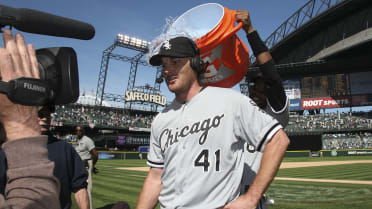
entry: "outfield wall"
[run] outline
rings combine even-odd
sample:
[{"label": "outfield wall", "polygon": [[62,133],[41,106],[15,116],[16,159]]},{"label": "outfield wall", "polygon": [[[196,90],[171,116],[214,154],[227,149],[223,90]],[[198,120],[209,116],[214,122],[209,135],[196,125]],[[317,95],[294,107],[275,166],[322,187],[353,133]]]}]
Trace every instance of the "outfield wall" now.
[{"label": "outfield wall", "polygon": [[325,157],[329,157],[334,156],[332,157],[341,156],[368,156],[372,155],[372,149],[355,149],[351,150],[322,150],[320,151],[320,155]]},{"label": "outfield wall", "polygon": [[321,150],[318,152],[311,152],[310,150],[296,151],[288,151],[285,153],[285,157],[328,157],[347,156],[371,156],[372,154],[372,149],[352,149],[348,150]]},{"label": "outfield wall", "polygon": [[284,157],[310,157],[311,155],[311,151],[309,150],[304,150],[300,151],[288,151],[286,152]]},{"label": "outfield wall", "polygon": [[142,153],[141,156],[139,152],[126,152],[108,151],[104,152],[102,151],[98,151],[98,155],[99,159],[103,160],[108,159],[143,159],[147,159],[147,153]]},{"label": "outfield wall", "polygon": [[[327,157],[348,156],[371,156],[372,154],[372,149],[352,149],[348,150],[321,150],[318,152],[311,152],[310,150],[294,151],[288,151],[285,153],[285,157]],[[147,159],[147,152],[142,152],[142,155],[138,152],[128,152],[108,151],[98,151],[99,159],[103,160],[108,159]]]},{"label": "outfield wall", "polygon": [[317,151],[322,149],[322,135],[320,134],[315,134],[313,135],[292,135],[288,136],[290,140],[290,143],[287,150],[289,151],[306,150],[315,150]]}]

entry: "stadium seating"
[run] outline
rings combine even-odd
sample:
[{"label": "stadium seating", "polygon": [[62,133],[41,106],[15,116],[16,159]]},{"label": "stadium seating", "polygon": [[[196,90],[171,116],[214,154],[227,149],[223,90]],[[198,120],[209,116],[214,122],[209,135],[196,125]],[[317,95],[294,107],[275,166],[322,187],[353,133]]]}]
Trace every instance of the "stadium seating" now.
[{"label": "stadium seating", "polygon": [[52,118],[52,125],[58,126],[65,125],[72,125],[77,124],[106,128],[104,127],[127,128],[133,127],[142,128],[150,128],[153,118],[156,113],[154,113],[143,111],[142,112],[138,111],[134,112],[119,108],[90,106],[88,105],[73,104],[71,105],[67,105],[57,106],[55,113],[53,113]]},{"label": "stadium seating", "polygon": [[348,149],[371,149],[372,147],[372,134],[370,133],[364,133],[360,134],[354,133],[350,133],[346,134],[344,133],[342,134],[324,134],[323,137],[323,147],[321,147],[325,150],[329,150]]},{"label": "stadium seating", "polygon": [[365,118],[358,116],[354,116],[348,113],[339,113],[331,113],[312,115],[290,115],[289,123],[285,130],[288,133],[316,132],[352,131],[361,130],[361,131],[371,129],[372,127],[372,119]]},{"label": "stadium seating", "polygon": [[[372,129],[372,119],[356,113],[340,113],[337,112],[333,113],[309,115],[290,114],[289,123],[285,130],[288,135],[292,135],[316,132],[322,134],[323,145],[322,149],[328,150],[331,149],[361,149],[372,148],[372,134],[370,130]],[[91,105],[71,104],[58,106],[52,116],[52,126],[74,126],[78,124],[99,128],[123,129],[128,130],[138,129],[150,132],[151,123],[157,113],[148,111],[130,110],[120,108],[91,106]],[[61,139],[72,142],[76,140],[74,135],[70,133],[68,134],[57,136]]]}]

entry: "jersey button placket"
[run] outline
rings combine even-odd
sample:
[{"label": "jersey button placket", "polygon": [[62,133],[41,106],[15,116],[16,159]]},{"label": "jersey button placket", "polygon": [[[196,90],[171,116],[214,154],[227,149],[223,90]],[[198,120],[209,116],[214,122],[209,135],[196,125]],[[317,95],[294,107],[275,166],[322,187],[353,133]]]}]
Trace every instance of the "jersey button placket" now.
[{"label": "jersey button placket", "polygon": [[[188,122],[187,113],[186,115],[187,108],[187,104],[184,104],[182,110],[182,119],[180,120],[180,124],[183,124],[179,127],[181,128],[185,126],[185,124],[186,126]],[[186,143],[185,141],[187,140],[183,140],[181,141],[182,145],[182,148],[183,152],[185,151],[186,147]]]},{"label": "jersey button placket", "polygon": [[[188,172],[190,169],[192,165],[188,164],[190,162],[188,158],[190,157],[190,151],[189,140],[185,139],[183,139],[182,142],[182,155],[183,153],[182,162],[183,166],[182,167],[182,180],[183,180],[180,185],[182,189],[181,188],[182,193],[183,193],[184,188],[188,188],[184,186],[187,181],[188,177]],[[182,115],[182,124],[180,127],[190,126],[191,122],[190,118],[189,105],[191,104],[187,103],[185,104],[184,105]]]},{"label": "jersey button placket", "polygon": [[[176,185],[177,185],[175,190],[178,195],[181,195],[183,192],[183,184],[182,179],[186,178],[184,176],[186,168],[187,167],[183,161],[184,157],[186,154],[186,150],[185,141],[187,141],[180,137],[178,137],[179,149],[178,163],[180,166],[177,170]],[[181,112],[178,125],[179,129],[178,131],[181,131],[182,127],[184,127],[187,123],[187,114],[185,113],[187,108],[186,106],[188,105],[184,104],[183,103],[181,110]]]}]

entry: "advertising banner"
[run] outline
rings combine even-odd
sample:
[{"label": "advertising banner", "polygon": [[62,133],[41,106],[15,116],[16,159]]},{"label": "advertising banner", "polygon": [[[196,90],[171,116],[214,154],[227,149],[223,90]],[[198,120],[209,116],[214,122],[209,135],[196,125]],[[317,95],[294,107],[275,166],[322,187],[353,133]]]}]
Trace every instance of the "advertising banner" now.
[{"label": "advertising banner", "polygon": [[143,102],[148,102],[158,104],[164,106],[166,103],[166,97],[162,95],[156,94],[151,94],[142,92],[132,91],[126,91],[125,94],[125,101],[128,102],[134,101]]},{"label": "advertising banner", "polygon": [[372,104],[372,94],[363,94],[361,95],[352,95],[352,105],[355,106],[371,106]]},{"label": "advertising banner", "polygon": [[311,109],[330,108],[348,107],[351,105],[351,101],[350,97],[346,96],[344,97],[331,97],[323,98],[307,99],[303,99],[301,104],[303,109]]},{"label": "advertising banner", "polygon": [[149,152],[149,146],[139,146],[138,150],[140,153],[145,152]]},{"label": "advertising banner", "polygon": [[370,149],[360,149],[356,150],[331,150],[333,151],[325,150],[321,151],[321,155],[324,157],[333,156],[331,157],[346,156],[363,156],[372,155],[372,150]]},{"label": "advertising banner", "polygon": [[300,80],[298,79],[290,79],[292,80],[287,80],[283,81],[283,85],[285,92],[287,96],[290,100],[296,99],[300,99],[301,97]]},{"label": "advertising banner", "polygon": [[117,136],[117,138],[116,145],[120,146],[124,146],[126,143],[126,136]]},{"label": "advertising banner", "polygon": [[136,131],[145,132],[149,132],[152,130],[149,128],[135,127],[130,126],[129,129],[131,131]]},{"label": "advertising banner", "polygon": [[305,77],[301,79],[301,98],[305,99],[316,98],[330,97],[343,96],[350,96],[350,91],[349,74],[335,74],[333,75],[329,75],[310,77]]},{"label": "advertising banner", "polygon": [[301,100],[299,99],[293,99],[291,100],[290,101],[290,111],[295,111],[300,110],[302,109],[301,104]]},{"label": "advertising banner", "polygon": [[361,72],[357,73],[354,73],[350,74],[351,93],[352,95],[361,94],[372,94],[372,72]]},{"label": "advertising banner", "polygon": [[115,154],[111,153],[107,153],[101,152],[103,153],[99,152],[98,155],[98,159],[114,159],[115,158]]}]

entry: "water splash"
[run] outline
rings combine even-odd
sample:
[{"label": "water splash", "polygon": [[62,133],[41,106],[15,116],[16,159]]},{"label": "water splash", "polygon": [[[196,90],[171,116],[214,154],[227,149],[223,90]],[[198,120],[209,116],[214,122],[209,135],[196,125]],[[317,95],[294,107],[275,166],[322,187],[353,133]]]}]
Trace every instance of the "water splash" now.
[{"label": "water splash", "polygon": [[187,11],[177,18],[170,17],[166,18],[166,24],[162,27],[161,34],[154,39],[151,43],[149,47],[149,51],[146,55],[147,62],[150,57],[158,53],[160,47],[164,41],[171,39],[175,37],[184,36],[189,38],[195,41],[208,33],[218,25],[222,19],[224,15],[224,8],[222,5],[215,3],[206,3],[193,8]]},{"label": "water splash", "polygon": [[149,59],[154,55],[158,53],[161,45],[165,41],[173,38],[182,36],[187,37],[195,41],[198,37],[198,34],[192,26],[191,26],[182,18],[167,17],[165,21],[166,22],[162,27],[160,35],[159,35],[152,40],[150,44],[148,53],[145,55],[146,57],[147,62],[149,62]]}]

